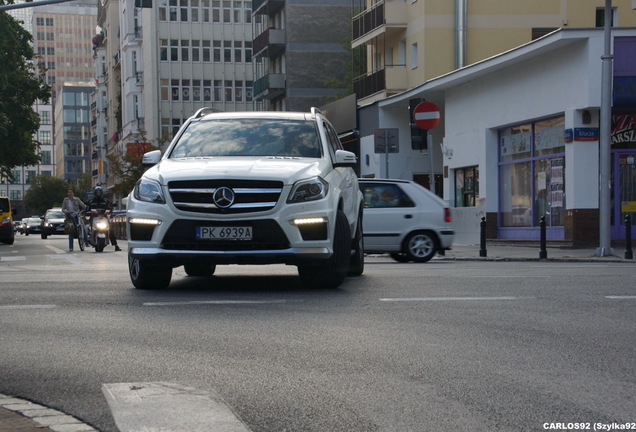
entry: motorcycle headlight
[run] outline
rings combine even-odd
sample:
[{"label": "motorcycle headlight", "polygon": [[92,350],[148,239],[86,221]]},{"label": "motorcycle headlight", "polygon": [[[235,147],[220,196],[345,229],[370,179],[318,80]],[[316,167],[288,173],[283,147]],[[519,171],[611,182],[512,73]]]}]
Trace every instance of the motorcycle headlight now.
[{"label": "motorcycle headlight", "polygon": [[100,221],[96,223],[96,228],[100,230],[104,230],[108,229],[109,225],[107,221]]},{"label": "motorcycle headlight", "polygon": [[328,190],[328,183],[320,177],[315,177],[313,178],[299,181],[294,185],[287,201],[287,203],[295,203],[318,200],[326,197]]},{"label": "motorcycle headlight", "polygon": [[165,204],[166,202],[161,185],[157,181],[141,178],[136,184],[134,190],[134,196],[137,200],[141,201],[154,203]]}]

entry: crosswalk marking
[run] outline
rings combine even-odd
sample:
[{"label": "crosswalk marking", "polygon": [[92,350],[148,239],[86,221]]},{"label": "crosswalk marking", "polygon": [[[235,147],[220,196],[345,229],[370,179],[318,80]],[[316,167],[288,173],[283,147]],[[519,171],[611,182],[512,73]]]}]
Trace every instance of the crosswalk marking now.
[{"label": "crosswalk marking", "polygon": [[121,432],[151,431],[172,432],[249,432],[248,428],[216,394],[206,391],[173,383],[161,382],[141,382],[139,383],[120,383],[102,384],[102,391],[107,401],[116,424]]}]

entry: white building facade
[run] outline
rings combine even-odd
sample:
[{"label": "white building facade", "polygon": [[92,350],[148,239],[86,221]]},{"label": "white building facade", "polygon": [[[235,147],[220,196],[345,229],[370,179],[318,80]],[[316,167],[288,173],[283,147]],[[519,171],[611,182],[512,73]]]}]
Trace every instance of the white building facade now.
[{"label": "white building facade", "polygon": [[[489,238],[523,240],[539,240],[541,216],[545,220],[548,240],[562,241],[575,247],[598,244],[599,222],[599,126],[601,99],[601,57],[603,53],[603,29],[574,29],[558,31],[515,49],[440,77],[402,94],[380,101],[377,106],[382,127],[396,127],[408,139],[408,125],[392,120],[401,119],[410,99],[421,98],[436,103],[442,110],[442,123],[432,131],[432,158],[441,158],[444,197],[452,207],[457,232],[456,243],[478,244],[481,217],[486,218]],[[624,216],[636,217],[636,173],[634,161],[636,154],[636,100],[628,91],[636,75],[636,29],[613,29],[614,79],[612,150],[611,219],[613,240],[624,239]],[[408,149],[404,155],[394,157],[391,176],[409,178],[410,159]],[[378,162],[375,170],[382,176],[383,155],[373,155]],[[364,170],[365,153],[370,153],[363,143],[361,156]]]}]

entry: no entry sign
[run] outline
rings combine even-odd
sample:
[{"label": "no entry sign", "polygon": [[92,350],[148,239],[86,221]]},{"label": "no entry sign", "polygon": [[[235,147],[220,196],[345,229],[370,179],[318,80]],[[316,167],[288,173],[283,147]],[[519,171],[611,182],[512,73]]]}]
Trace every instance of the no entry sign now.
[{"label": "no entry sign", "polygon": [[441,119],[441,115],[440,110],[437,105],[430,102],[422,102],[416,106],[413,112],[413,120],[416,125],[420,128],[425,130],[429,130],[435,127],[440,123]]}]

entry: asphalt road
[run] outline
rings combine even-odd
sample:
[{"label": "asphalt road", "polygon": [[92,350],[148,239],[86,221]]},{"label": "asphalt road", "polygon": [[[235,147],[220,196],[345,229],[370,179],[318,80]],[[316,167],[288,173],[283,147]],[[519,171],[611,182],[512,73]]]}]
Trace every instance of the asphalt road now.
[{"label": "asphalt road", "polygon": [[[13,246],[0,245],[0,393],[17,396],[66,412],[105,432],[122,430],[162,430],[150,412],[171,412],[164,422],[210,410],[207,422],[222,421],[229,412],[250,431],[541,431],[553,424],[581,424],[580,430],[606,424],[636,422],[636,290],[634,266],[617,263],[520,262],[469,262],[433,261],[426,264],[399,264],[386,257],[369,256],[363,277],[349,279],[337,290],[308,290],[300,284],[294,266],[224,266],[211,278],[190,278],[177,268],[170,289],[159,291],[133,290],[127,274],[126,253],[112,251],[66,253],[66,237],[18,236]],[[144,391],[162,395],[145,406],[129,394]],[[193,409],[202,399],[226,410]],[[131,426],[132,417],[147,424]]]}]

